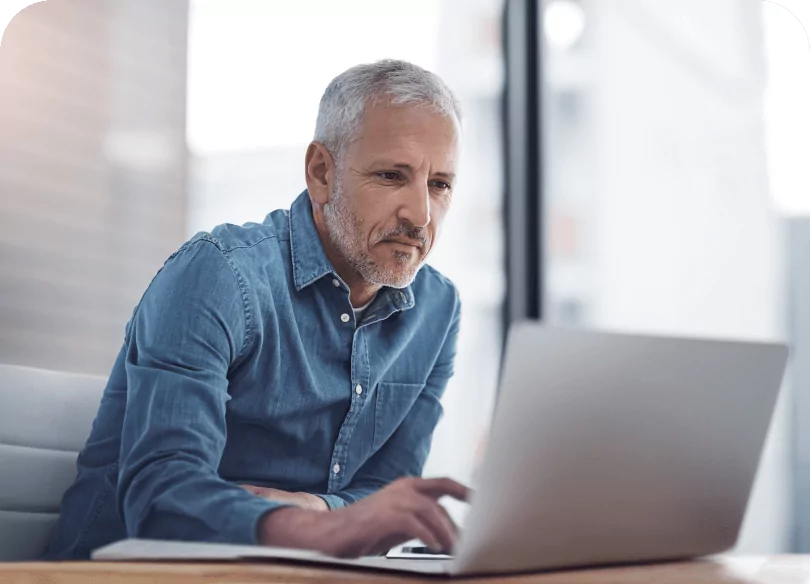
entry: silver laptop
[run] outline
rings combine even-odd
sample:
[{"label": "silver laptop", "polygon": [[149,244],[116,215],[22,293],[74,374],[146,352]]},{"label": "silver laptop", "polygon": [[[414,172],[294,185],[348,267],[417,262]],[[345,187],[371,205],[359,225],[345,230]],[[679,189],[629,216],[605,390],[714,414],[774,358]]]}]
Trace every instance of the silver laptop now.
[{"label": "silver laptop", "polygon": [[452,559],[409,559],[369,558],[342,560],[307,551],[257,547],[127,540],[95,551],[96,560],[279,560],[453,576],[519,572],[688,558],[722,552],[735,545],[785,368],[788,350],[784,345],[641,336],[551,328],[522,322],[510,330],[499,396],[486,457],[478,471],[478,484]]}]

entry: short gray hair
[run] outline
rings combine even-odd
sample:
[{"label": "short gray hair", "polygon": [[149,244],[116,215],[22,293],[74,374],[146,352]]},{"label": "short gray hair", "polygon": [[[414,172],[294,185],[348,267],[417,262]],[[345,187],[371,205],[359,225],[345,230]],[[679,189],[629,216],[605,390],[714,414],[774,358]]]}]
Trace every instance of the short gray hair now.
[{"label": "short gray hair", "polygon": [[366,109],[380,102],[386,102],[396,106],[416,106],[427,107],[437,114],[453,119],[460,125],[461,119],[460,105],[450,89],[438,75],[405,61],[386,59],[374,63],[360,65],[350,68],[333,79],[327,87],[320,101],[314,139],[324,144],[339,164],[349,143],[359,136]]}]

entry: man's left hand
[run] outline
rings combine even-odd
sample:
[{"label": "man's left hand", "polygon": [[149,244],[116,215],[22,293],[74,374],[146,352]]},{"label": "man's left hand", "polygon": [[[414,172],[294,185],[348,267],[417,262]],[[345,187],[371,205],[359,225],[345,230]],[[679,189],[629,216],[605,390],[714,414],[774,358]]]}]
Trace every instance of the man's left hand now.
[{"label": "man's left hand", "polygon": [[329,507],[323,499],[315,495],[303,492],[289,492],[277,489],[247,485],[241,485],[244,489],[253,494],[268,500],[288,503],[308,510],[321,511],[328,511]]}]

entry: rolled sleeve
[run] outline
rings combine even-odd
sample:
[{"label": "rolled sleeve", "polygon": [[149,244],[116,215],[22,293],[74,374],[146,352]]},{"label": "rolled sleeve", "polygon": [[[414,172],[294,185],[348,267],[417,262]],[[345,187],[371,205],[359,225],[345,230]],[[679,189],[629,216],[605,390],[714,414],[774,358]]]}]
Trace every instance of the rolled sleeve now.
[{"label": "rolled sleeve", "polygon": [[344,507],[348,504],[346,500],[335,494],[320,494],[316,496],[321,498],[327,505],[330,510],[335,510]]}]

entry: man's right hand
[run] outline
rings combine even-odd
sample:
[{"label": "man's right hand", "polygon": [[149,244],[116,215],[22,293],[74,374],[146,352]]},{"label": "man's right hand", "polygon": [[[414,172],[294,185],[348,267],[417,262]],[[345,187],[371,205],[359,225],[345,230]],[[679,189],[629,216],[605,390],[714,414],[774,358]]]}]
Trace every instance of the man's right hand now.
[{"label": "man's right hand", "polygon": [[446,495],[466,502],[469,489],[448,478],[435,479],[405,478],[394,482],[367,498],[352,505],[326,513],[291,507],[279,509],[270,513],[264,518],[260,527],[260,541],[263,545],[317,550],[338,557],[358,557],[366,555],[377,555],[411,539],[418,538],[437,553],[451,551],[456,535],[456,527],[446,511],[437,500]]}]

